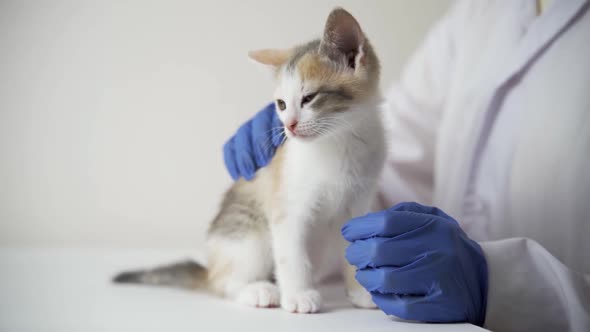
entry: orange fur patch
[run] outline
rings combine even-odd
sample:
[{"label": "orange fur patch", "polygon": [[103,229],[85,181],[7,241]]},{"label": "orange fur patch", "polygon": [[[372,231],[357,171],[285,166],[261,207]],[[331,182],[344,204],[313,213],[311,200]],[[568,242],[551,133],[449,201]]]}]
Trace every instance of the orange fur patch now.
[{"label": "orange fur patch", "polygon": [[259,50],[249,51],[248,55],[251,59],[258,62],[262,64],[269,65],[274,67],[278,67],[282,65],[287,61],[291,54],[291,50],[275,49],[263,49]]},{"label": "orange fur patch", "polygon": [[355,99],[362,99],[374,92],[373,79],[366,79],[366,75],[362,75],[363,68],[359,68],[356,72],[348,70],[348,68],[340,68],[331,63],[320,55],[316,53],[308,53],[301,57],[296,66],[299,73],[304,81],[318,86],[337,89],[342,89]]}]

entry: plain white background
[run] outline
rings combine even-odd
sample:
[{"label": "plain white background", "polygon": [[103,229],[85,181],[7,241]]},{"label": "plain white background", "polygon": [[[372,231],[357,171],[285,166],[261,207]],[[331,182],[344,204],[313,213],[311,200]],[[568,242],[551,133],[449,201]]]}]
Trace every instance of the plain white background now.
[{"label": "plain white background", "polygon": [[148,248],[201,248],[207,225],[214,215],[223,192],[232,183],[222,164],[222,145],[240,125],[271,99],[272,76],[246,59],[247,51],[254,48],[286,47],[320,36],[327,14],[336,5],[343,6],[355,15],[378,51],[383,65],[382,87],[386,88],[397,76],[405,60],[419,43],[429,27],[448,5],[449,1],[333,0],[251,1],[32,1],[2,0],[0,8],[0,246]]}]

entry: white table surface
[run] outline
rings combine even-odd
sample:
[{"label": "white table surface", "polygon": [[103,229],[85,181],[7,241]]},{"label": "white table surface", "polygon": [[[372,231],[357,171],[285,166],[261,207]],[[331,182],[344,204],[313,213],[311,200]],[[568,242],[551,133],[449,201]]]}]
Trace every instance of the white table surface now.
[{"label": "white table surface", "polygon": [[128,286],[114,286],[109,280],[116,272],[135,267],[155,265],[188,257],[187,253],[166,251],[118,251],[79,249],[0,249],[0,331],[18,332],[23,331],[143,331],[261,331],[356,331],[485,331],[470,324],[426,324],[402,322],[377,310],[365,310],[353,308],[346,302],[341,285],[325,285],[320,290],[324,296],[324,305],[321,313],[309,315],[290,314],[279,309],[256,309],[243,306],[202,293],[159,288]]}]

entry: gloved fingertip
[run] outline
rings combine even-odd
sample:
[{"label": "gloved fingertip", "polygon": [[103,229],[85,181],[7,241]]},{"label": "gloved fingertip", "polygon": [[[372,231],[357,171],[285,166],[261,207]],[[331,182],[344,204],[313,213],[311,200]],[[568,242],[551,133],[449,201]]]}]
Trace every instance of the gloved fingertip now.
[{"label": "gloved fingertip", "polygon": [[420,213],[424,211],[426,207],[418,203],[409,201],[407,202],[401,202],[393,206],[390,210],[395,211],[409,211],[416,212]]},{"label": "gloved fingertip", "polygon": [[283,131],[282,130],[284,129],[276,129],[278,130],[273,130],[273,132],[271,140],[273,147],[276,148],[280,146],[285,140],[285,135]]},{"label": "gloved fingertip", "polygon": [[349,241],[347,242],[352,242],[358,239],[360,239],[357,235],[356,229],[353,224],[350,223],[352,222],[347,222],[341,229],[341,233],[345,240]]},{"label": "gloved fingertip", "polygon": [[342,236],[348,241],[350,242],[361,239],[365,239],[373,237],[379,235],[383,229],[385,220],[381,214],[377,213],[375,213],[355,218],[354,218],[348,222],[342,227],[341,232]]},{"label": "gloved fingertip", "polygon": [[377,292],[371,292],[373,302],[384,312],[388,315],[393,315],[403,319],[407,319],[405,305],[402,298],[395,294],[384,294]]},{"label": "gloved fingertip", "polygon": [[253,173],[244,173],[243,175],[244,179],[248,180],[246,181],[250,181],[255,178],[255,173],[251,172]]},{"label": "gloved fingertip", "polygon": [[256,169],[256,168],[252,159],[251,159],[247,156],[243,156],[243,159],[238,163],[238,167],[241,175],[248,181],[253,179],[255,175]]},{"label": "gloved fingertip", "polygon": [[374,255],[374,250],[372,245],[368,241],[360,240],[349,245],[345,252],[345,256],[347,260],[350,264],[355,266],[360,269],[365,268],[371,264],[371,260]]},{"label": "gloved fingertip", "polygon": [[390,209],[392,211],[405,211],[424,214],[428,214],[437,216],[449,219],[453,219],[447,214],[443,211],[436,207],[424,205],[416,202],[402,202],[397,204]]},{"label": "gloved fingertip", "polygon": [[355,277],[358,282],[366,289],[370,292],[377,291],[379,290],[383,282],[381,277],[381,273],[376,269],[361,269],[356,272]]},{"label": "gloved fingertip", "polygon": [[257,113],[252,120],[252,122],[256,122],[260,124],[264,124],[267,126],[271,125],[274,120],[275,119],[273,118],[277,116],[274,103],[270,103]]},{"label": "gloved fingertip", "polygon": [[265,107],[264,105],[263,111],[266,112],[275,111],[275,103],[273,102],[268,103]]}]

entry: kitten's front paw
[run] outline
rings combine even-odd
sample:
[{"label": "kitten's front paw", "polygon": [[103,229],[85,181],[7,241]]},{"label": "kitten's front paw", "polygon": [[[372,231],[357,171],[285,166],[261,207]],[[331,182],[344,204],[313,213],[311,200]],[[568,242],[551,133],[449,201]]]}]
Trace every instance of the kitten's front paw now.
[{"label": "kitten's front paw", "polygon": [[282,294],[281,305],[283,309],[293,313],[314,313],[319,311],[321,304],[321,297],[318,291],[312,289],[292,294]]},{"label": "kitten's front paw", "polygon": [[361,288],[357,289],[348,291],[348,297],[352,304],[357,307],[361,308],[372,309],[376,309],[377,307],[373,301],[370,293],[364,289]]},{"label": "kitten's front paw", "polygon": [[250,306],[262,308],[274,307],[278,306],[279,302],[280,295],[279,290],[277,286],[269,282],[257,282],[248,285],[241,290],[238,294],[236,298],[236,302]]}]

